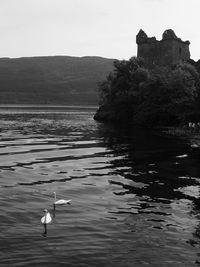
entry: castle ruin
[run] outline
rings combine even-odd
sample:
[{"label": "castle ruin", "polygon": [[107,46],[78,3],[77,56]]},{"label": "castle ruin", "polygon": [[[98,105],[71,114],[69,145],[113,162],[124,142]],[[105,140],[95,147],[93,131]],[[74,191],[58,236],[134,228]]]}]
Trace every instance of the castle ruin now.
[{"label": "castle ruin", "polygon": [[187,61],[190,59],[190,55],[189,46],[190,42],[188,41],[183,41],[179,38],[176,35],[173,30],[169,29],[170,30],[165,30],[162,36],[162,40],[158,41],[155,37],[148,37],[146,33],[141,29],[137,35],[136,38],[136,42],[138,46],[137,55],[137,57],[142,57],[145,61],[146,65],[151,68],[152,68],[158,65],[162,66],[176,63],[180,61]]}]

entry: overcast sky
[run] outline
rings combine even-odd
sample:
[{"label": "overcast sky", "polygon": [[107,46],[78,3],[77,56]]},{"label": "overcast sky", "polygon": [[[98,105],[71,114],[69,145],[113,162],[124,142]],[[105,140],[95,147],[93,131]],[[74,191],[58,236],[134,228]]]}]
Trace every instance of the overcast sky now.
[{"label": "overcast sky", "polygon": [[141,28],[150,36],[156,36],[157,39],[161,39],[164,30],[172,28],[175,32],[177,36],[184,40],[190,40],[191,44],[190,47],[191,57],[196,60],[200,58],[200,32],[199,28],[200,22],[200,0],[0,0],[0,57],[44,56],[53,55],[87,56],[101,56],[110,58],[127,59],[137,54],[137,47],[135,41],[135,36]]}]

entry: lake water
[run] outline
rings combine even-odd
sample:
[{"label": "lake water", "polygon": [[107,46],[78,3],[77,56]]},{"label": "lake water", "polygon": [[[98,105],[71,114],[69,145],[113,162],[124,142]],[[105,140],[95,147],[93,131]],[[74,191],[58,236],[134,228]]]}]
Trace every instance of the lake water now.
[{"label": "lake water", "polygon": [[[141,129],[120,127],[98,123],[93,120],[94,109],[60,108],[39,109],[26,107],[22,109],[18,108],[6,108],[0,109],[0,226],[0,266],[69,266],[92,266],[134,266],[138,267],[149,266],[157,267],[200,266],[200,175],[199,152],[198,148],[193,149],[188,141]],[[40,221],[44,208],[49,210],[53,218],[52,223],[47,225],[47,234],[44,236],[44,228]],[[53,191],[56,191],[58,199],[71,199],[71,205],[58,206],[53,213]]]}]

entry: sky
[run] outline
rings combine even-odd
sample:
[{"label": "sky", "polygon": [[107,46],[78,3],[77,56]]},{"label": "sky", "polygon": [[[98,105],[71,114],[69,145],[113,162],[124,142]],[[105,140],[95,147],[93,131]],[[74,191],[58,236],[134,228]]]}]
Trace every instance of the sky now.
[{"label": "sky", "polygon": [[154,36],[159,40],[162,38],[162,33],[167,29],[173,29],[178,37],[184,41],[188,39],[191,43],[190,48],[191,57],[195,60],[200,59],[200,30],[199,32],[200,18],[199,14],[200,8],[200,0],[0,0],[0,57],[12,57],[45,56],[63,55],[72,56],[100,56],[109,58],[126,59],[137,55],[137,46],[135,41],[138,30],[143,29],[149,37]]}]

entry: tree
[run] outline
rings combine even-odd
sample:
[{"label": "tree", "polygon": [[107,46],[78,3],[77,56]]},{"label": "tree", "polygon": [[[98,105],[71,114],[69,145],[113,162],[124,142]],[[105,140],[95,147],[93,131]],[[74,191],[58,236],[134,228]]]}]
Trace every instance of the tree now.
[{"label": "tree", "polygon": [[120,61],[121,60],[115,60],[113,64],[114,64],[114,71],[108,75],[106,80],[99,84],[99,91],[100,103],[104,105],[114,101],[118,101],[122,98],[136,95],[139,87],[141,83],[148,79],[149,73],[143,66],[145,62],[139,58],[133,57],[128,61],[124,60]]},{"label": "tree", "polygon": [[168,124],[177,123],[183,120],[188,112],[191,110],[195,103],[197,96],[199,80],[199,75],[194,67],[187,63],[182,63],[169,67],[160,67],[152,71],[150,79],[144,84],[140,91],[138,96],[136,116],[136,121],[146,122],[150,124]]},{"label": "tree", "polygon": [[182,62],[172,66],[157,67],[152,70],[149,70],[144,67],[144,61],[139,58],[132,57],[130,60],[114,61],[114,71],[108,75],[107,79],[101,83],[99,87],[100,99],[101,110],[112,111],[112,119],[123,120],[130,119],[138,123],[153,125],[157,125],[178,123],[185,119],[187,113],[191,111],[199,94],[199,75],[195,67],[188,63],[184,63]]}]

